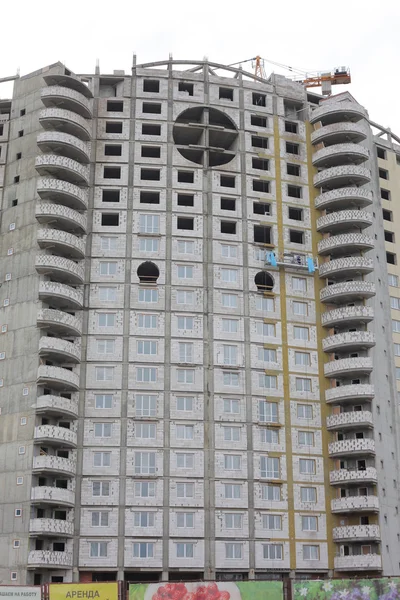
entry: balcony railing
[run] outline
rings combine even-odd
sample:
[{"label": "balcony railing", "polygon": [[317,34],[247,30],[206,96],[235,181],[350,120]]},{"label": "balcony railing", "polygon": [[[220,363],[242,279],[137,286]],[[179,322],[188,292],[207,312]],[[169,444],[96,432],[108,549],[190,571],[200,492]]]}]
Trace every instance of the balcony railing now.
[{"label": "balcony railing", "polygon": [[41,550],[30,551],[28,557],[28,568],[52,568],[57,569],[72,568],[72,553]]},{"label": "balcony railing", "polygon": [[337,457],[351,455],[355,456],[374,455],[375,453],[375,443],[373,439],[367,438],[361,439],[348,439],[340,440],[329,443],[328,448],[329,455],[332,457]]},{"label": "balcony railing", "polygon": [[359,554],[361,555],[346,556],[334,557],[334,566],[335,570],[340,571],[353,571],[378,570],[382,570],[382,565],[381,556],[377,554]]}]

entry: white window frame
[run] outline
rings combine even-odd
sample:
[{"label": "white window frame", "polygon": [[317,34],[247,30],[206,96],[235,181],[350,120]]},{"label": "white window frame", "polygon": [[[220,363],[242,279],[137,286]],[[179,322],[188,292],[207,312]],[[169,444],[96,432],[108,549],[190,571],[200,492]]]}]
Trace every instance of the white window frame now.
[{"label": "white window frame", "polygon": [[238,294],[234,294],[222,293],[221,299],[221,303],[223,307],[228,308],[237,309],[238,307]]},{"label": "white window frame", "polygon": [[280,479],[280,459],[275,457],[264,456],[260,456],[260,475],[262,478],[275,479]]},{"label": "white window frame", "polygon": [[94,424],[94,437],[97,438],[108,438],[112,437],[112,423],[102,422],[101,423],[97,422],[95,423]]},{"label": "white window frame", "polygon": [[160,245],[159,238],[145,237],[140,237],[139,240],[139,250],[140,252],[151,253],[155,253],[159,252]]},{"label": "white window frame", "polygon": [[140,475],[155,475],[157,468],[156,451],[134,451],[134,468],[135,474]]},{"label": "white window frame", "polygon": [[116,315],[116,313],[99,313],[97,314],[98,318],[98,327],[115,327]]},{"label": "white window frame", "polygon": [[99,272],[101,276],[113,276],[117,274],[117,261],[100,261],[99,266]]},{"label": "white window frame", "polygon": [[142,234],[160,234],[160,216],[153,214],[139,214],[139,232]]},{"label": "white window frame", "polygon": [[109,511],[100,510],[91,512],[91,526],[94,527],[108,527],[109,525]]},{"label": "white window frame", "polygon": [[180,368],[178,369],[177,370],[177,382],[181,384],[189,385],[193,385],[195,382],[195,369],[190,369]]},{"label": "white window frame", "polygon": [[179,305],[193,305],[194,303],[194,291],[192,290],[177,290],[176,293],[176,303]]},{"label": "white window frame", "polygon": [[159,293],[157,289],[145,288],[140,288],[138,292],[138,302],[141,303],[147,303],[145,304],[153,303],[157,303],[159,299]]},{"label": "white window frame", "polygon": [[106,558],[108,555],[108,542],[100,541],[93,541],[89,542],[89,554],[91,558]]},{"label": "white window frame", "polygon": [[136,381],[140,383],[153,383],[157,382],[157,369],[154,367],[136,367]]},{"label": "white window frame", "polygon": [[140,394],[135,396],[135,417],[153,417],[157,416],[157,396],[150,394]]},{"label": "white window frame", "polygon": [[149,313],[139,313],[138,316],[137,323],[137,327],[143,329],[157,329],[158,327],[158,316],[157,314]]},{"label": "white window frame", "polygon": [[299,470],[300,474],[307,475],[315,475],[316,473],[316,463],[315,459],[310,459],[300,458],[299,461]]},{"label": "white window frame", "polygon": [[177,268],[177,275],[178,279],[193,279],[194,273],[194,266],[192,265],[178,265]]},{"label": "white window frame", "polygon": [[114,381],[115,369],[115,367],[111,366],[99,366],[95,367],[95,375],[96,381],[105,381],[109,382]]},{"label": "white window frame", "polygon": [[241,492],[242,488],[241,484],[233,483],[225,483],[224,486],[224,498],[227,499],[240,499],[241,497]]},{"label": "white window frame", "polygon": [[111,488],[111,483],[110,481],[100,480],[96,480],[92,481],[92,496],[95,497],[108,497],[110,496]]},{"label": "white window frame", "polygon": [[99,300],[102,302],[115,302],[116,300],[116,294],[117,290],[116,286],[99,286]]},{"label": "white window frame", "polygon": [[97,468],[98,467],[102,468],[103,467],[111,467],[111,452],[109,451],[106,452],[102,451],[94,451],[93,454],[93,466]]}]

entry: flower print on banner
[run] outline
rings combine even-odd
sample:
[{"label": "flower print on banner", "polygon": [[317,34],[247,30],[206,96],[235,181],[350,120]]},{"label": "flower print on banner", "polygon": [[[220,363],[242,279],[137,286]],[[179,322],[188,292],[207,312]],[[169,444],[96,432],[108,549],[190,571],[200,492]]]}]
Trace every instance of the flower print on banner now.
[{"label": "flower print on banner", "polygon": [[303,600],[307,595],[307,600],[400,600],[400,578],[378,578],[374,579],[361,579],[357,580],[343,579],[299,581],[294,583],[294,600]]}]

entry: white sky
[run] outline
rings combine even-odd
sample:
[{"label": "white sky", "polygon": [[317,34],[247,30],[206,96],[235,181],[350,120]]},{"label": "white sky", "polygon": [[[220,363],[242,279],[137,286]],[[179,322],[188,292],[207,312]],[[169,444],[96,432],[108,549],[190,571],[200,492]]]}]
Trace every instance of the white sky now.
[{"label": "white sky", "polygon": [[[202,59],[205,55],[211,61],[229,64],[259,55],[276,62],[311,71],[330,70],[337,66],[345,65],[351,68],[353,84],[334,88],[335,94],[348,89],[367,109],[372,119],[400,134],[400,0],[265,0],[240,2],[236,0],[95,0],[40,1],[5,2],[0,11],[2,52],[0,56],[0,77],[15,74],[18,68],[23,75],[59,60],[76,73],[93,73],[98,58],[102,74],[123,68],[129,74],[133,51],[137,54],[138,63],[166,60],[171,52],[175,59]],[[10,97],[11,85],[1,84],[0,97]],[[265,63],[267,74],[273,71],[289,74]]]}]

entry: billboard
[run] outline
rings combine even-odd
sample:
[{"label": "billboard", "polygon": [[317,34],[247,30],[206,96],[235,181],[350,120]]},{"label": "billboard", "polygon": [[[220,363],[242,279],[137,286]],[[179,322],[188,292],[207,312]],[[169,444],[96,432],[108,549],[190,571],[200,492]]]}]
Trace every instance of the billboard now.
[{"label": "billboard", "polygon": [[395,600],[400,598],[400,578],[375,578],[373,579],[342,579],[316,580],[296,581],[293,586],[294,600]]},{"label": "billboard", "polygon": [[283,585],[281,581],[262,581],[230,582],[198,582],[187,582],[147,584],[130,584],[129,589],[129,600],[267,600],[283,600]]},{"label": "billboard", "polygon": [[0,586],[0,600],[22,600],[26,599],[33,600],[41,600],[41,590],[40,586]]},{"label": "billboard", "polygon": [[92,599],[97,600],[118,600],[118,582],[113,582],[109,583],[95,583],[59,584],[49,584],[49,600],[88,600]]}]

